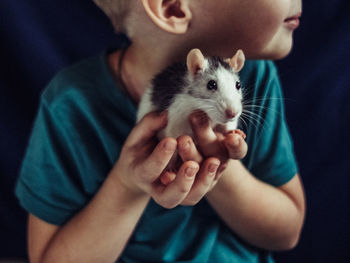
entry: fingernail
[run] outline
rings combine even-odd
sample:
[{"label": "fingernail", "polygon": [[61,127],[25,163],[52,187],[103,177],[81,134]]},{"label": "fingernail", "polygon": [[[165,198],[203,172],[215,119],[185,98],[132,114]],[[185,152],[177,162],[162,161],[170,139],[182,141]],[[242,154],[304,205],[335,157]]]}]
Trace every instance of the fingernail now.
[{"label": "fingernail", "polygon": [[176,148],[176,143],[174,142],[175,141],[169,140],[165,143],[164,147],[166,151],[174,151]]},{"label": "fingernail", "polygon": [[190,148],[190,143],[191,142],[187,141],[183,143],[182,146],[183,149],[186,150]]},{"label": "fingernail", "polygon": [[195,171],[196,169],[192,167],[187,167],[185,170],[185,175],[188,177],[193,177],[195,175]]},{"label": "fingernail", "polygon": [[209,173],[215,173],[217,170],[219,166],[220,165],[216,164],[213,163],[209,165],[208,169]]}]

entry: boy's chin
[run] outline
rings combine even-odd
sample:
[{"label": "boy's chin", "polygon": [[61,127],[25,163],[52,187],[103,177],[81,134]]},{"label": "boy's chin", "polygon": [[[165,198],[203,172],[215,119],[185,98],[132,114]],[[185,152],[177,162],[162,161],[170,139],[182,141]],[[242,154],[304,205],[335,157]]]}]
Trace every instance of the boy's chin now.
[{"label": "boy's chin", "polygon": [[284,50],[282,53],[282,51],[272,55],[270,59],[273,60],[279,60],[284,58],[288,56],[290,53],[292,49],[292,48],[287,49],[289,50]]},{"label": "boy's chin", "polygon": [[264,58],[266,59],[275,60],[279,60],[284,58],[289,55],[292,49],[293,43],[293,41],[288,42],[290,43],[284,43],[280,45],[278,45],[270,49],[265,51]]}]

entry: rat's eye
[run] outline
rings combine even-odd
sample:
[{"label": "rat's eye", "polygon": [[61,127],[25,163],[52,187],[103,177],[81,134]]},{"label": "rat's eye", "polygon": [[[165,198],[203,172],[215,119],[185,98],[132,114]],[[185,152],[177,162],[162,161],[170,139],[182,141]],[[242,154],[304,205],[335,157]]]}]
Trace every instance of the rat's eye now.
[{"label": "rat's eye", "polygon": [[212,80],[210,80],[207,84],[207,89],[210,90],[214,91],[217,90],[217,85],[216,81]]},{"label": "rat's eye", "polygon": [[239,90],[241,89],[241,84],[238,80],[236,83],[236,89]]}]

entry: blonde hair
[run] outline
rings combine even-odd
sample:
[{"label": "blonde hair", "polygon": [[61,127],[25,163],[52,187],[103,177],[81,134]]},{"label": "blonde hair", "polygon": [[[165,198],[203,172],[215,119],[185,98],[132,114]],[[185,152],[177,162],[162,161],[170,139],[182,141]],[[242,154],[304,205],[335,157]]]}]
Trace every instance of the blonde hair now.
[{"label": "blonde hair", "polygon": [[93,0],[98,7],[107,15],[111,22],[116,32],[128,33],[127,32],[126,21],[126,17],[127,17],[131,7],[131,5],[133,1],[131,0]]}]

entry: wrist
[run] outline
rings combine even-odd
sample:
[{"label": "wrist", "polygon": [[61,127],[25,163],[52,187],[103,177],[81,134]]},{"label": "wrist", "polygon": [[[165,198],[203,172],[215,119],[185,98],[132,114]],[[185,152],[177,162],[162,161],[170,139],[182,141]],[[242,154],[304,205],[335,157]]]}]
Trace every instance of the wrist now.
[{"label": "wrist", "polygon": [[220,178],[217,183],[210,192],[207,193],[206,197],[209,198],[217,193],[220,195],[234,190],[236,186],[237,187],[241,187],[239,186],[243,179],[241,178],[247,176],[247,171],[243,164],[242,164],[240,160],[230,159],[229,159],[226,164],[224,169],[221,172]]},{"label": "wrist", "polygon": [[129,198],[135,199],[150,199],[150,195],[135,184],[132,183],[130,179],[130,175],[128,180],[125,176],[121,175],[116,166],[115,166],[108,176],[107,180],[111,181],[113,185],[115,190],[119,192],[129,196]]}]

